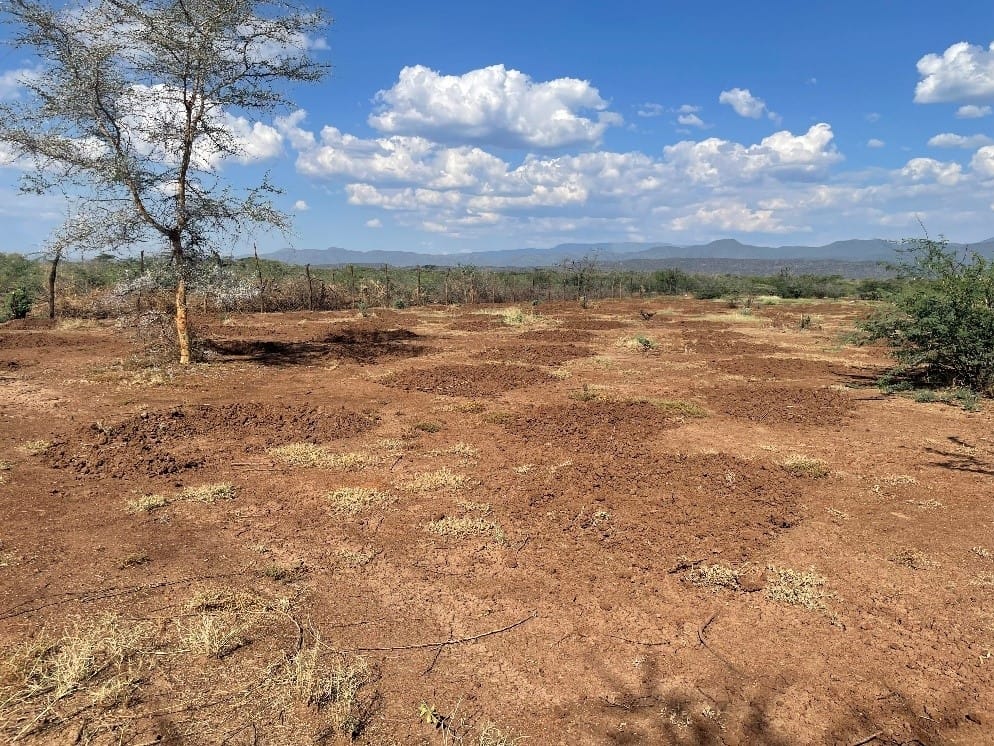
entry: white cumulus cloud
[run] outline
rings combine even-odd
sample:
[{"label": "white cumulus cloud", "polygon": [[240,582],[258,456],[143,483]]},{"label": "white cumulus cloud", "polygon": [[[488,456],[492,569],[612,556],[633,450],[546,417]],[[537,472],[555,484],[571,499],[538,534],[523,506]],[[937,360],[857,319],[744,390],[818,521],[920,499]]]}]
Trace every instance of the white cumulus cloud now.
[{"label": "white cumulus cloud", "polygon": [[959,107],[955,115],[959,119],[969,119],[982,118],[992,114],[992,107],[988,105],[981,106],[970,104]]},{"label": "white cumulus cloud", "polygon": [[885,147],[886,143],[882,140],[877,138],[872,138],[867,141],[867,147],[874,148],[881,148]]},{"label": "white cumulus cloud", "polygon": [[364,223],[367,227],[376,229],[382,227],[382,223],[380,219],[376,218],[368,220]]},{"label": "white cumulus cloud", "polygon": [[691,113],[677,115],[677,121],[678,123],[685,126],[690,126],[700,128],[704,128],[708,126],[697,114]]},{"label": "white cumulus cloud", "polygon": [[637,116],[645,118],[652,118],[660,116],[664,113],[665,109],[661,104],[648,102],[640,106],[637,111]]},{"label": "white cumulus cloud", "polygon": [[722,92],[719,96],[719,102],[730,105],[738,115],[747,118],[759,119],[765,114],[770,120],[779,121],[779,115],[769,110],[764,100],[753,95],[748,89],[733,88]]},{"label": "white cumulus cloud", "polygon": [[962,177],[962,167],[956,162],[943,162],[933,159],[920,157],[909,160],[901,171],[901,175],[912,182],[924,182],[933,181],[944,186],[955,186]]},{"label": "white cumulus cloud", "polygon": [[308,204],[305,200],[297,200],[294,204],[294,210],[299,212],[303,212],[309,210],[310,208]]},{"label": "white cumulus cloud", "polygon": [[831,165],[843,159],[832,144],[834,135],[829,124],[820,123],[813,126],[803,135],[794,135],[786,130],[775,133],[765,138],[758,144],[748,146],[713,137],[702,141],[684,141],[664,149],[666,159],[680,168],[682,172],[694,182],[715,185],[736,181],[746,181],[773,176],[783,179],[806,179],[822,173]]},{"label": "white cumulus cloud", "polygon": [[608,104],[588,81],[570,78],[536,82],[522,72],[497,65],[471,71],[462,75],[443,75],[422,65],[403,67],[394,86],[375,95],[378,108],[367,120],[372,127],[386,134],[427,137],[443,143],[487,144],[519,148],[559,148],[567,146],[597,144],[609,127],[622,124],[622,116],[607,110]]},{"label": "white cumulus cloud", "polygon": [[916,65],[921,78],[916,87],[914,100],[918,103],[943,103],[963,101],[981,103],[994,101],[994,42],[987,48],[965,42],[959,42],[948,47],[942,55],[934,54],[924,55]]},{"label": "white cumulus cloud", "polygon": [[979,149],[974,155],[971,161],[971,169],[983,178],[988,179],[994,179],[994,145],[989,145]]},{"label": "white cumulus cloud", "polygon": [[986,135],[979,134],[967,136],[951,133],[942,133],[934,136],[928,140],[928,145],[932,147],[955,148],[974,149],[984,146],[994,144],[994,139]]}]

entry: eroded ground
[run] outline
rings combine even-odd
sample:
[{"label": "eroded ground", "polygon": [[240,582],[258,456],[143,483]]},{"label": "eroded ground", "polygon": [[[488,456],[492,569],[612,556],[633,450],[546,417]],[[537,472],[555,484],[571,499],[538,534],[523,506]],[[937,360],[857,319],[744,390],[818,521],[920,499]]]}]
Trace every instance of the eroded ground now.
[{"label": "eroded ground", "polygon": [[871,383],[887,363],[879,350],[845,347],[840,340],[867,306],[852,303],[775,305],[744,314],[716,302],[663,300],[542,305],[519,313],[482,308],[244,316],[200,320],[211,361],[186,370],[137,366],[127,333],[111,324],[0,327],[0,638],[5,651],[0,694],[0,738],[27,743],[329,743],[604,744],[969,744],[994,742],[994,416],[880,393]]}]

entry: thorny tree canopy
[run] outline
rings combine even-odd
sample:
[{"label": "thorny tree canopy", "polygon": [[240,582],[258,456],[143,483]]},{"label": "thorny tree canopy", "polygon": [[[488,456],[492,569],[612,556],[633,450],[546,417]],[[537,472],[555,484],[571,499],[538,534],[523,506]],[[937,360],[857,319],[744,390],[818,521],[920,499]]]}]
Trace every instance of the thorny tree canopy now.
[{"label": "thorny tree canopy", "polygon": [[26,169],[22,187],[32,191],[62,190],[73,206],[62,240],[77,232],[93,248],[110,248],[159,237],[180,270],[188,256],[227,248],[237,233],[262,224],[286,229],[289,220],[269,201],[274,188],[265,180],[255,189],[240,192],[225,181],[220,170],[225,161],[251,160],[248,137],[256,117],[288,107],[287,84],[320,80],[327,68],[312,57],[327,22],[322,14],[285,3],[244,0],[98,0],[81,4],[56,6],[32,0],[0,0],[3,18],[15,28],[14,44],[37,54],[38,70],[23,81],[27,94],[0,107],[0,139],[7,156]]}]

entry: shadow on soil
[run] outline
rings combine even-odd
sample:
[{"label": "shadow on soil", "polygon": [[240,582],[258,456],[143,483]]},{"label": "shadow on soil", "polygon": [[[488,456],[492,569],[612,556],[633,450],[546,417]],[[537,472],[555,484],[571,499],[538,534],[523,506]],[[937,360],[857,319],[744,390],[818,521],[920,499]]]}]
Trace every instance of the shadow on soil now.
[{"label": "shadow on soil", "polygon": [[[954,452],[933,448],[925,448],[926,452],[940,458],[932,462],[932,465],[952,470],[967,472],[988,476],[994,476],[994,463],[981,459],[974,455],[961,452]],[[953,436],[948,439],[956,445],[963,447],[972,447]]]},{"label": "shadow on soil", "polygon": [[367,364],[389,359],[418,357],[429,352],[432,348],[420,342],[420,336],[406,329],[372,330],[346,328],[316,340],[300,341],[285,341],[250,339],[216,340],[205,342],[206,349],[220,356],[222,360],[247,360],[270,366],[283,366],[309,364],[324,359],[332,359]]},{"label": "shadow on soil", "polygon": [[[725,676],[701,673],[699,681],[689,682],[683,677],[668,682],[656,655],[647,655],[641,664],[639,682],[634,686],[602,668],[598,673],[611,695],[580,705],[602,725],[594,726],[607,744],[668,744],[683,746],[724,746],[728,744],[754,744],[758,746],[791,746],[799,742],[775,725],[773,720],[791,718],[790,711],[777,712],[779,699],[799,685],[780,674],[775,683],[756,692],[758,681],[746,673],[729,670]],[[869,746],[937,746],[951,742],[946,734],[974,737],[982,730],[978,716],[962,715],[965,706],[951,695],[929,708],[918,705],[898,690],[887,686],[888,694],[854,701],[836,701],[836,714],[820,728],[820,738],[809,732],[811,744],[857,744]]]}]

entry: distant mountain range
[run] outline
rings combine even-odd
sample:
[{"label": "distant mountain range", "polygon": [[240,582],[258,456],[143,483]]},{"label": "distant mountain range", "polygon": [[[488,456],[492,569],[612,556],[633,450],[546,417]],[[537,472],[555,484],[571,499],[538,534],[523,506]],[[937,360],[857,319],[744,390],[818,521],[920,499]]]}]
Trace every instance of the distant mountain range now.
[{"label": "distant mountain range", "polygon": [[[500,268],[550,267],[585,257],[595,257],[603,267],[645,270],[675,267],[694,272],[769,274],[789,265],[794,271],[857,277],[878,276],[886,272],[881,263],[899,260],[898,243],[879,239],[837,241],[823,246],[790,246],[768,247],[744,244],[734,239],[721,239],[706,244],[685,246],[663,243],[568,243],[545,249],[531,248],[450,254],[435,254],[399,251],[355,251],[334,247],[326,249],[285,249],[268,254],[264,258],[300,265],[308,264],[320,267],[355,265],[378,266],[385,264],[397,267],[432,266],[449,267],[463,265]],[[994,237],[968,246],[989,257],[994,257]],[[950,244],[950,248],[964,249],[964,244]]]}]

